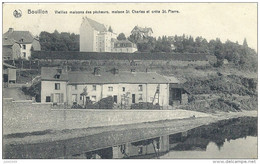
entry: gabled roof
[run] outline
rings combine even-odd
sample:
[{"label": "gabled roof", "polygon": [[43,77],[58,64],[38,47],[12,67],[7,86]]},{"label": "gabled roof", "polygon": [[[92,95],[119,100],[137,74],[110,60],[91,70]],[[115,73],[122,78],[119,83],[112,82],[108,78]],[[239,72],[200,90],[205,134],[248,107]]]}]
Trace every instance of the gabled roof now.
[{"label": "gabled roof", "polygon": [[103,32],[107,31],[106,26],[105,28],[104,24],[102,24],[93,20],[89,18],[85,17],[85,22],[87,20],[89,23],[91,27],[92,27],[97,31]]},{"label": "gabled roof", "polygon": [[12,40],[14,40],[19,43],[32,43],[34,39],[34,36],[28,31],[9,31],[3,34],[3,39]]},{"label": "gabled roof", "polygon": [[142,28],[144,27],[135,26],[132,31],[135,30],[139,30],[140,32],[144,32],[145,33],[150,31],[153,32],[152,28],[146,28],[148,27]]}]

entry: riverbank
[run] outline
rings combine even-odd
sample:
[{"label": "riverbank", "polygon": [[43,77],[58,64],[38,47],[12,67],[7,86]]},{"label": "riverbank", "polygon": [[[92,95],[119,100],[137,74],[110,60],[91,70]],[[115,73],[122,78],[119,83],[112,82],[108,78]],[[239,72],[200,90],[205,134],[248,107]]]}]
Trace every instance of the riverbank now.
[{"label": "riverbank", "polygon": [[[126,142],[132,142],[136,141],[169,134],[173,134],[186,131],[201,126],[216,122],[222,120],[241,117],[257,117],[257,111],[243,111],[241,112],[235,112],[229,113],[221,112],[205,117],[168,120],[163,120],[159,121],[124,125],[109,126],[90,128],[57,131],[53,130],[36,133],[29,133],[23,136],[7,135],[4,136],[4,157],[10,157],[10,153],[12,153],[11,157],[14,158],[55,158],[67,156],[74,154],[80,154],[87,151],[92,151],[100,148],[109,147],[122,144]],[[41,154],[40,157],[37,152]]]}]

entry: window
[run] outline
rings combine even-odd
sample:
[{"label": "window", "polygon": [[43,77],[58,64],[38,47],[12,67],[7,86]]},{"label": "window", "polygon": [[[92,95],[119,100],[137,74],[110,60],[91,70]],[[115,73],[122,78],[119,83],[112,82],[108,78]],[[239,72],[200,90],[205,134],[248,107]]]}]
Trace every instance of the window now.
[{"label": "window", "polygon": [[122,87],[122,91],[125,92],[125,87]]},{"label": "window", "polygon": [[23,45],[23,49],[26,49],[26,45]]},{"label": "window", "polygon": [[138,150],[138,154],[143,154],[143,147],[139,147]]},{"label": "window", "polygon": [[143,91],[143,86],[141,85],[138,86],[138,91]]},{"label": "window", "polygon": [[96,91],[96,85],[92,85],[93,91]]},{"label": "window", "polygon": [[26,58],[26,53],[24,51],[23,54],[24,58]]},{"label": "window", "polygon": [[46,96],[46,102],[51,102],[51,97],[50,96]]},{"label": "window", "polygon": [[92,100],[90,101],[96,102],[96,96],[92,96]]},{"label": "window", "polygon": [[54,78],[56,79],[60,79],[60,75],[58,74],[56,74]]},{"label": "window", "polygon": [[142,94],[139,94],[139,96],[138,100],[141,101],[143,100],[143,98]]},{"label": "window", "polygon": [[108,91],[113,91],[113,87],[108,87]]},{"label": "window", "polygon": [[77,94],[72,94],[72,102],[77,102]]},{"label": "window", "polygon": [[60,90],[60,83],[55,83],[55,90]]},{"label": "window", "polygon": [[75,90],[77,90],[77,85],[72,85],[72,88]]}]

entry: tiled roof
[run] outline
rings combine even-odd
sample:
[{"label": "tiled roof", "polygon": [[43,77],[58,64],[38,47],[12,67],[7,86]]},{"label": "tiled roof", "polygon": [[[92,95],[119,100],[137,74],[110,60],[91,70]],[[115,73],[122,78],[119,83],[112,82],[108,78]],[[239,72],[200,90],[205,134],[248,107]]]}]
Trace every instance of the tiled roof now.
[{"label": "tiled roof", "polygon": [[34,39],[34,36],[28,31],[15,31],[9,32],[9,31],[3,34],[3,36],[4,40],[6,38],[9,40],[10,39],[14,40],[19,43],[32,43]]},{"label": "tiled roof", "polygon": [[89,24],[96,30],[102,32],[107,31],[106,27],[102,24],[95,21],[91,19],[86,17],[85,19],[88,20]]}]

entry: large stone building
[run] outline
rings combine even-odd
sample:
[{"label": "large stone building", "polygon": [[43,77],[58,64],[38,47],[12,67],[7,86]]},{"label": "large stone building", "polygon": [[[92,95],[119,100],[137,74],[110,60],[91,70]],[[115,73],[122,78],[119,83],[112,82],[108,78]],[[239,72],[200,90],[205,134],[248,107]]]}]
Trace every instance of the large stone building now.
[{"label": "large stone building", "polygon": [[[131,53],[137,51],[136,46],[136,45],[132,43],[129,41],[124,41],[128,43],[122,44],[119,44],[119,48],[118,46],[118,42],[116,38],[116,34],[108,30],[105,25],[97,22],[89,18],[85,17],[84,17],[82,23],[80,27],[80,52],[126,52]],[[129,42],[131,43],[130,45]]]},{"label": "large stone building", "polygon": [[55,67],[43,67],[41,71],[41,103],[49,102],[61,104],[66,103],[70,106],[74,104],[78,104],[82,106],[86,105],[86,101],[90,100],[95,103],[106,97],[112,96],[114,100],[114,103],[122,105],[129,105],[141,102],[151,102],[155,104],[159,104],[161,106],[168,106],[173,101],[169,99],[170,97],[175,100],[174,97],[182,97],[175,94],[182,94],[181,92],[175,93],[171,93],[172,89],[170,88],[170,84],[176,84],[180,82],[175,78],[169,78],[158,74],[154,72],[132,72],[120,71],[117,69],[113,69],[109,71],[101,71],[100,68],[95,68],[94,72],[74,71],[68,71]]},{"label": "large stone building", "polygon": [[9,28],[9,30],[5,33],[3,35],[3,55],[4,59],[10,60],[20,58],[25,59],[29,59],[31,55],[31,49],[39,51],[41,50],[41,47],[38,39],[32,35],[29,31],[14,31],[14,29],[13,28]]}]

